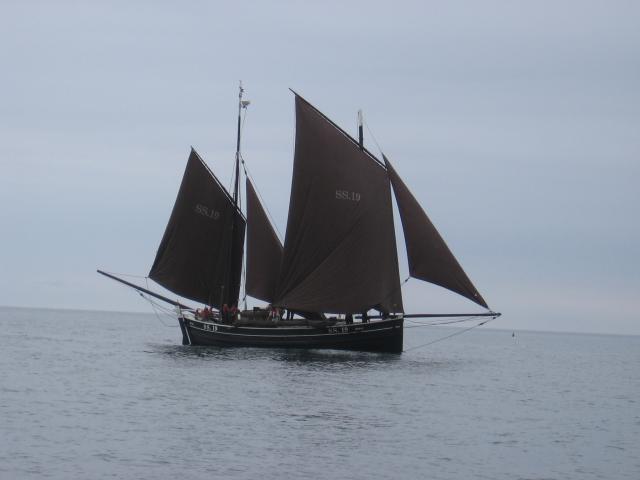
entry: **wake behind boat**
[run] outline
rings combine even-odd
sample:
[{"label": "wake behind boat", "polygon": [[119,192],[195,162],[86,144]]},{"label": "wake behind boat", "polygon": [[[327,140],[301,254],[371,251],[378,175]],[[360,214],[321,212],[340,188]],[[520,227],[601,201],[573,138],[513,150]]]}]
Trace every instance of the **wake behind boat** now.
[{"label": "wake behind boat", "polygon": [[[436,314],[404,314],[393,218],[391,189],[395,196],[404,232],[410,276],[446,288],[463,296],[488,310],[472,316],[497,317],[473,285],[423,210],[385,156],[380,160],[364,148],[361,115],[358,142],[295,92],[296,132],[293,174],[287,229],[283,246],[273,227],[246,171],[240,151],[241,117],[249,102],[244,100],[241,85],[238,108],[238,128],[233,192],[229,193],[193,148],[191,152],[174,207],[149,275],[151,279],[175,294],[206,305],[201,311],[100,270],[98,272],[175,307],[185,345],[210,345],[342,349],[368,351],[402,352],[404,317],[432,317]],[[244,172],[246,188],[246,210],[242,211],[239,192],[240,178]],[[268,303],[265,308],[246,309],[246,295]],[[464,317],[470,314],[446,314],[447,317]],[[238,310],[241,291],[244,309]],[[243,262],[246,235],[246,262]]]}]

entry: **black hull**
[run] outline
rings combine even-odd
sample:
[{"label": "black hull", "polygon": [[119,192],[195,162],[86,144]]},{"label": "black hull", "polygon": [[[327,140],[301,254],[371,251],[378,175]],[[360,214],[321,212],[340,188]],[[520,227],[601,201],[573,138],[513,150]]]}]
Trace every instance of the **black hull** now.
[{"label": "black hull", "polygon": [[331,349],[378,352],[401,353],[403,348],[403,319],[399,318],[346,325],[345,324],[316,327],[284,327],[262,328],[227,325],[182,317],[178,317],[183,336],[183,344],[188,345],[279,348]]}]

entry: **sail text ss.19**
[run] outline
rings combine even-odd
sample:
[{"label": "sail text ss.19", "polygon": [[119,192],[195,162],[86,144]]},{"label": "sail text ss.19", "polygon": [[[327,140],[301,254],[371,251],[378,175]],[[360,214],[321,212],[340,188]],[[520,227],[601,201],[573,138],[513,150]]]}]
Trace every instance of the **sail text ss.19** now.
[{"label": "sail text ss.19", "polygon": [[174,207],[148,277],[172,292],[200,303],[220,308],[225,304],[237,304],[239,292],[245,228],[245,219],[230,196],[196,151],[192,148]]},{"label": "sail text ss.19", "polygon": [[296,95],[296,128],[295,151],[290,203],[283,257],[275,304],[289,309],[335,313],[354,313],[376,308],[388,312],[403,312],[389,180],[385,169],[359,148],[358,143],[346,136],[305,100]]}]

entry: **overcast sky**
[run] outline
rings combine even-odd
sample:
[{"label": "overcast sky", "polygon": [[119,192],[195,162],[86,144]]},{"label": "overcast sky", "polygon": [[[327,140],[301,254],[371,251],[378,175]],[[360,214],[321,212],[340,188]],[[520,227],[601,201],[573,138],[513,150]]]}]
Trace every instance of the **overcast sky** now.
[{"label": "overcast sky", "polygon": [[[244,156],[280,232],[285,232],[294,139],[293,98],[287,87],[295,89],[346,130],[356,133],[356,112],[361,107],[375,138],[421,203],[491,308],[505,313],[494,325],[504,328],[640,334],[640,226],[640,10],[638,2],[428,2],[422,1],[140,2],[1,1],[0,10],[0,305],[149,311],[149,306],[130,291],[96,274],[95,269],[147,275],[172,207],[191,144],[227,185],[234,158],[237,81],[242,78],[251,102],[244,130]],[[477,311],[475,304],[414,279],[404,288],[405,306],[412,311]],[[403,278],[407,271],[403,243],[399,243]],[[374,152],[378,149],[367,131],[366,144]]]}]

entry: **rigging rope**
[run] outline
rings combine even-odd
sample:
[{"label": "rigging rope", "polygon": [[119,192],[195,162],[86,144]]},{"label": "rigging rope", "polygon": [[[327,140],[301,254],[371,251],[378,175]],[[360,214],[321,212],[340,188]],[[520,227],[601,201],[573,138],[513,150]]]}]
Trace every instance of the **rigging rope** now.
[{"label": "rigging rope", "polygon": [[[151,299],[151,297],[145,294],[141,291],[131,287],[127,285],[127,287],[132,289],[135,292],[141,297],[150,303],[154,311],[155,316],[163,326],[174,328],[172,325],[167,325],[160,317],[157,310],[159,310],[167,316],[173,319],[173,310],[169,308],[164,306],[157,302]],[[130,274],[107,272],[105,270],[105,273],[127,277],[139,278],[145,280],[145,284],[148,290],[150,290],[148,283],[148,277]]]},{"label": "rigging rope", "polygon": [[[279,237],[284,238],[278,228],[273,216],[269,210],[259,189],[253,177],[249,171],[241,152],[239,158],[239,159],[246,177],[250,179],[259,199],[269,218]],[[246,121],[247,112],[247,108],[244,108],[244,114],[241,125],[241,134],[244,130],[244,126]]]},{"label": "rigging rope", "polygon": [[162,312],[165,316],[169,318],[174,319],[173,312],[169,310],[163,311],[164,309],[146,295],[141,292],[138,292],[141,297],[145,300],[149,302],[154,310],[155,315],[158,321],[165,327],[174,328],[174,324],[168,324],[164,322],[156,310],[156,308]]},{"label": "rigging rope", "polygon": [[112,272],[104,270],[105,272],[106,273],[117,276],[121,276],[134,278],[143,279],[148,279],[148,277],[139,275],[129,274],[124,273]]},{"label": "rigging rope", "polygon": [[253,176],[250,172],[244,161],[241,155],[242,161],[242,165],[245,175],[250,179],[255,190],[257,194],[262,206],[265,210],[270,220],[273,227],[274,227],[279,238],[283,238],[283,237],[276,224],[274,218],[265,202],[263,197],[255,181]]},{"label": "rigging rope", "polygon": [[486,324],[496,319],[496,317],[489,319],[467,328],[453,333],[420,345],[408,348],[403,350],[403,353],[428,346],[432,345],[439,342],[467,332],[478,327]]},{"label": "rigging rope", "polygon": [[381,155],[382,156],[384,156],[384,154],[381,148],[371,130],[366,120],[363,115],[363,122],[366,127],[368,132],[373,140]]},{"label": "rigging rope", "polygon": [[[243,255],[241,276],[242,300],[246,311],[247,306],[246,277],[247,277],[246,268],[246,255]],[[241,137],[244,130],[247,117],[247,111],[249,110],[245,107],[241,110],[244,110],[241,124],[240,131]],[[242,166],[243,172],[245,173],[245,177],[247,176],[247,172],[244,158],[240,150],[238,153],[238,160]],[[241,183],[238,178],[238,202],[240,210],[242,205],[242,194],[241,196],[242,182]],[[245,237],[245,243],[247,240],[245,235]],[[240,172],[237,173],[240,175]]]},{"label": "rigging rope", "polygon": [[417,328],[425,326],[438,326],[455,324],[460,323],[468,322],[475,319],[480,317],[473,315],[469,315],[471,316],[461,318],[461,319],[448,320],[424,322],[425,321],[416,321],[409,319],[405,319],[406,323],[407,322],[415,324],[404,328]]},{"label": "rigging rope", "polygon": [[[148,301],[151,305],[155,315],[158,320],[162,325],[166,327],[170,327],[170,325],[165,324],[160,317],[157,310],[158,309],[162,311],[167,315],[168,315],[167,311],[169,310],[165,307],[162,307],[142,292],[138,291],[141,297]],[[148,281],[145,277],[145,285],[149,291]]]},{"label": "rigging rope", "polygon": [[[243,253],[242,258],[241,283],[242,293],[243,293],[242,300],[245,310],[247,309],[247,305],[246,301],[247,295],[246,287],[247,269],[247,255]],[[247,236],[245,233],[244,243],[246,244],[247,240]],[[239,157],[242,159],[243,169],[244,171],[244,161],[241,156]],[[238,197],[240,202],[241,195],[239,193]],[[243,244],[243,250],[246,251],[246,250]],[[245,177],[246,175],[246,169],[245,171]]]}]

